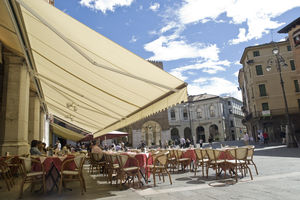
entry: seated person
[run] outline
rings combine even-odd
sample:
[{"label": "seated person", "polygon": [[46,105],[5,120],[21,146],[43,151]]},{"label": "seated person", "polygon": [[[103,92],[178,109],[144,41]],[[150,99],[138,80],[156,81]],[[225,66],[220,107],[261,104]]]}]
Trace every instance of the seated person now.
[{"label": "seated person", "polygon": [[32,140],[31,144],[30,153],[32,155],[42,155],[42,154],[38,148],[38,141],[36,140]]},{"label": "seated person", "polygon": [[92,144],[93,144],[91,149],[91,153],[102,153],[102,150],[99,146],[99,142],[98,142],[94,140],[93,142],[92,140]]}]

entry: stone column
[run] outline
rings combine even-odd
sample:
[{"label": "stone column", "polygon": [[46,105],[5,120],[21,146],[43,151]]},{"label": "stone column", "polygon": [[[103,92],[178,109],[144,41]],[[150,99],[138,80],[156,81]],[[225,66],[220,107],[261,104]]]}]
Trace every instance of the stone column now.
[{"label": "stone column", "polygon": [[2,67],[4,73],[3,78],[3,89],[1,93],[1,101],[0,138],[0,154],[2,155],[6,152],[17,155],[21,154],[28,153],[29,148],[28,141],[28,115],[29,95],[30,79],[25,62],[23,57],[20,57],[10,52],[6,51],[3,54],[4,61]]},{"label": "stone column", "polygon": [[32,140],[40,140],[40,104],[39,99],[36,93],[31,91],[30,90],[29,107],[29,115],[28,134],[28,140],[29,144]]},{"label": "stone column", "polygon": [[44,140],[45,138],[45,114],[42,108],[40,110],[40,126],[39,130],[40,128],[39,140],[45,142]]}]

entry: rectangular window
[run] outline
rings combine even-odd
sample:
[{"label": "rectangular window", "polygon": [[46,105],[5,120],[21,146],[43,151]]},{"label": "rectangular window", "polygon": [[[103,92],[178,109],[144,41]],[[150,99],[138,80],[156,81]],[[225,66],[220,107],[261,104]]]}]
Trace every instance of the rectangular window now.
[{"label": "rectangular window", "polygon": [[298,107],[300,110],[300,99],[298,99]]},{"label": "rectangular window", "polygon": [[253,51],[253,56],[256,57],[260,56],[260,52],[258,51]]},{"label": "rectangular window", "polygon": [[263,96],[267,96],[265,85],[266,84],[260,84],[259,87],[260,96],[262,97]]},{"label": "rectangular window", "polygon": [[289,44],[287,47],[287,51],[291,51],[291,46]]},{"label": "rectangular window", "polygon": [[295,69],[295,65],[294,60],[290,60],[290,62],[291,70],[294,71]]},{"label": "rectangular window", "polygon": [[269,106],[268,103],[262,103],[262,109],[263,111],[268,110],[269,110]]},{"label": "rectangular window", "polygon": [[256,73],[259,77],[259,75],[263,75],[263,72],[262,65],[256,65]]},{"label": "rectangular window", "polygon": [[231,101],[228,101],[228,105],[230,106],[231,105]]},{"label": "rectangular window", "polygon": [[298,80],[294,80],[295,90],[296,92],[300,92]]},{"label": "rectangular window", "polygon": [[231,119],[230,123],[231,127],[234,127],[234,123]]}]

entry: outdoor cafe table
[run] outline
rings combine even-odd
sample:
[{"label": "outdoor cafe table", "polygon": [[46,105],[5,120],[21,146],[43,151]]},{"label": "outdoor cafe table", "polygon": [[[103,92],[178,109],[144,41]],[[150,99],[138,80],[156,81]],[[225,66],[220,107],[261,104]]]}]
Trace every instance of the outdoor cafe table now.
[{"label": "outdoor cafe table", "polygon": [[[58,191],[59,187],[58,189],[58,184],[60,177],[60,172],[63,161],[74,158],[74,155],[68,155],[66,156],[56,156],[42,157],[38,157],[43,165],[46,173],[46,185],[47,191],[52,191],[55,186]],[[75,162],[70,162],[64,167],[69,170],[74,170],[76,169],[76,165]],[[33,171],[39,171],[41,170],[41,166],[34,164],[33,167]]]},{"label": "outdoor cafe table", "polygon": [[185,158],[190,158],[192,162],[193,161],[196,161],[196,155],[194,149],[183,149],[183,151],[182,149],[183,153],[182,157]]},{"label": "outdoor cafe table", "polygon": [[[226,161],[228,160],[232,160],[234,159],[232,155],[230,154],[229,150],[233,148],[220,148],[222,149],[218,149],[216,150],[221,150],[220,154],[218,158],[218,160],[225,160],[225,162],[220,166],[222,170],[224,170],[226,174],[226,170],[234,171],[232,169],[232,163]],[[219,176],[221,173],[220,171]]]},{"label": "outdoor cafe table", "polygon": [[150,153],[139,153],[127,152],[123,152],[122,155],[128,155],[129,157],[129,158],[126,164],[125,163],[125,167],[137,166],[137,164],[135,160],[130,158],[133,157],[138,160],[141,173],[144,179],[145,179],[144,174],[148,171],[148,177],[150,176],[150,172],[147,170],[147,165],[152,165],[153,163],[153,159]]}]

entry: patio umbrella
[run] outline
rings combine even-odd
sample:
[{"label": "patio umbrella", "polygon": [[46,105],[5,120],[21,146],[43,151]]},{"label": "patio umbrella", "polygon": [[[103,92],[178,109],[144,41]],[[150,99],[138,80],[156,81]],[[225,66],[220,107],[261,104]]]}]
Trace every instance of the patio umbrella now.
[{"label": "patio umbrella", "polygon": [[128,136],[128,133],[124,132],[117,131],[114,131],[110,132],[106,134],[99,137],[94,138],[96,139],[100,138],[102,140],[111,139],[121,137]]},{"label": "patio umbrella", "polygon": [[80,140],[82,142],[89,141],[93,140],[93,134],[87,134],[87,136],[86,134],[84,138]]}]

